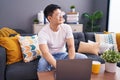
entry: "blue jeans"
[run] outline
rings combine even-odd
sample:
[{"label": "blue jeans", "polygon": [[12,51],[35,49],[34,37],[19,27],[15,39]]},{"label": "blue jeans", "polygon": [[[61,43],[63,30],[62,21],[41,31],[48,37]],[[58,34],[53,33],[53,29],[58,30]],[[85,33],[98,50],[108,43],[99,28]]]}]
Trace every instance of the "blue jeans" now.
[{"label": "blue jeans", "polygon": [[[52,66],[52,65],[49,64],[46,60],[47,59],[45,59],[42,57],[41,57],[38,64],[38,68],[37,71],[39,72],[50,71],[54,69]],[[57,60],[61,60],[68,59],[68,53],[63,52],[62,53],[58,53],[51,55]],[[83,54],[77,53],[75,55],[75,59],[83,59],[87,58],[87,56]]]}]

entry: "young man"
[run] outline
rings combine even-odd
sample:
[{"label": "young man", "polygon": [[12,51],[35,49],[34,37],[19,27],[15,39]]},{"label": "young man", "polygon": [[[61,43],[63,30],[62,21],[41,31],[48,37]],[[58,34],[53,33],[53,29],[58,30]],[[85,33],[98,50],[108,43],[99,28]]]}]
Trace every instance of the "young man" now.
[{"label": "young man", "polygon": [[[49,5],[45,8],[44,13],[45,17],[48,19],[49,23],[48,25],[44,26],[38,34],[39,40],[39,46],[42,52],[42,56],[43,55],[41,59],[39,60],[37,72],[39,80],[50,80],[50,73],[51,75],[53,80],[54,80],[54,75],[53,77],[54,72],[51,70],[54,70],[56,67],[56,60],[67,59],[72,59],[76,58],[74,59],[88,58],[85,55],[81,54],[75,53],[74,40],[72,30],[70,26],[66,24],[63,24],[64,22],[63,14],[60,7],[59,6],[54,4],[51,4]],[[67,42],[68,50],[68,54],[66,51],[66,44]]]}]

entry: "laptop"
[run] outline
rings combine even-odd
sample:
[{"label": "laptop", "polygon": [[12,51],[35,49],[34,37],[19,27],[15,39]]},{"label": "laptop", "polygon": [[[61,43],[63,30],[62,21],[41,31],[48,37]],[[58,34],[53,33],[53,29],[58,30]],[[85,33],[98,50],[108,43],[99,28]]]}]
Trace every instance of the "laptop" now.
[{"label": "laptop", "polygon": [[90,59],[70,59],[68,60],[57,60],[56,76],[56,80],[90,80],[91,76],[92,66],[92,60]]}]

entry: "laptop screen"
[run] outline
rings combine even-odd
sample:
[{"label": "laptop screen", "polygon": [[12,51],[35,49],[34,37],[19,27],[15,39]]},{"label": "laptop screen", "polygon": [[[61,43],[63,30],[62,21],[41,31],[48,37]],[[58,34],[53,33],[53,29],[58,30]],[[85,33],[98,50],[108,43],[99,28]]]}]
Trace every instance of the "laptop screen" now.
[{"label": "laptop screen", "polygon": [[56,80],[90,80],[91,76],[92,62],[92,60],[90,59],[71,59],[67,60],[59,60],[57,61],[56,76]]}]

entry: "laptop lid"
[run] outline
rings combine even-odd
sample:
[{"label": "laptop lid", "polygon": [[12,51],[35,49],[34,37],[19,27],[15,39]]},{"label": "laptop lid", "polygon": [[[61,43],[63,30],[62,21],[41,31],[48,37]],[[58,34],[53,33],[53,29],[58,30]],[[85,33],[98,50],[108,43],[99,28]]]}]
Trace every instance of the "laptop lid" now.
[{"label": "laptop lid", "polygon": [[92,62],[92,60],[90,59],[70,59],[68,60],[57,60],[56,76],[56,80],[90,80],[91,76]]}]

